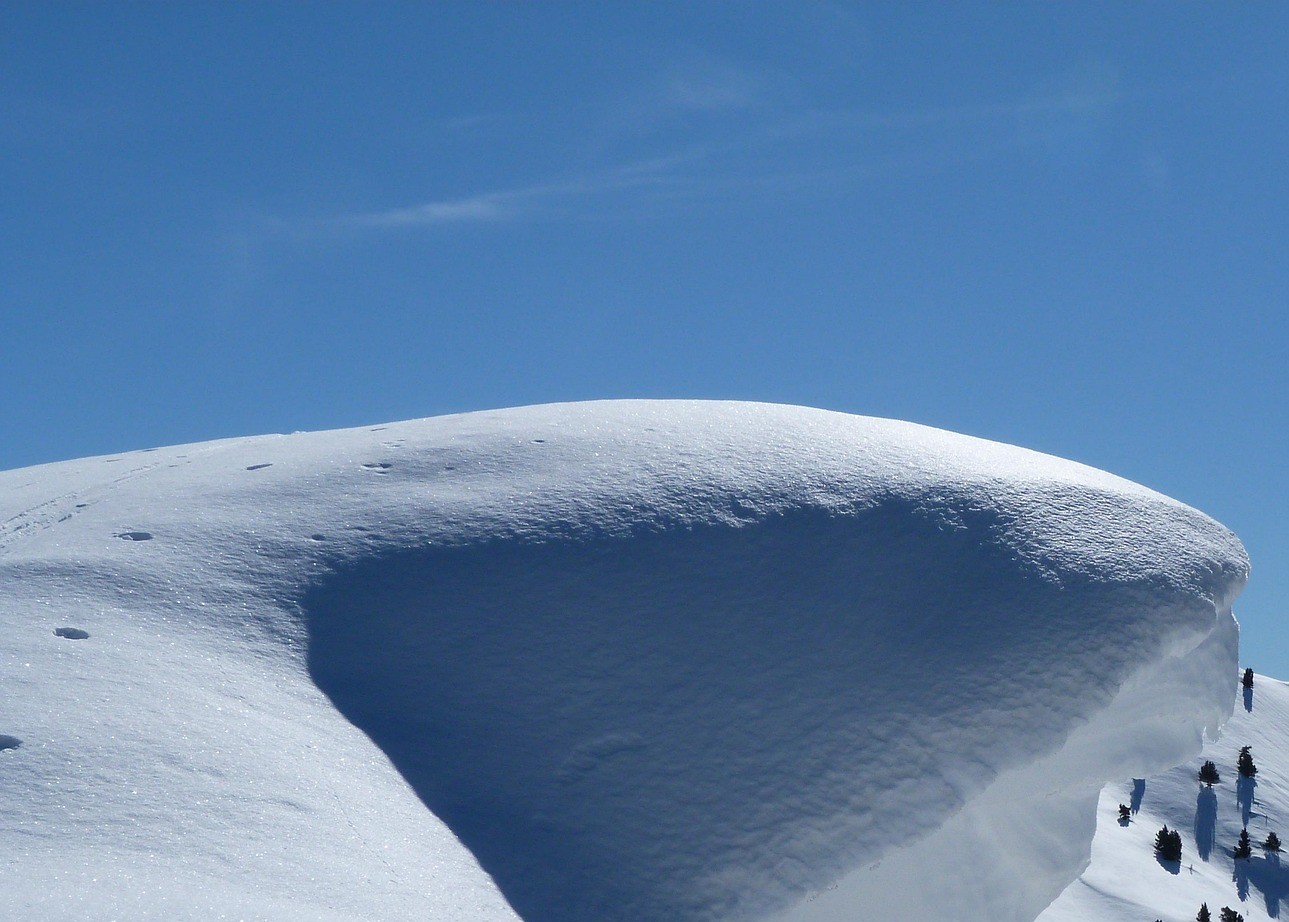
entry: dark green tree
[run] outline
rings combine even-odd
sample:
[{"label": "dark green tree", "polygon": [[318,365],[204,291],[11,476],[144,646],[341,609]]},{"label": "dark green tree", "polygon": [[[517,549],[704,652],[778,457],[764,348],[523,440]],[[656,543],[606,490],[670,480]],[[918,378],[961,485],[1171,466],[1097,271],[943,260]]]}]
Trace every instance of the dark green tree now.
[{"label": "dark green tree", "polygon": [[1273,831],[1268,834],[1262,847],[1267,851],[1278,853],[1282,849],[1282,844],[1276,833]]},{"label": "dark green tree", "polygon": [[1254,777],[1257,773],[1257,769],[1252,759],[1250,746],[1245,746],[1241,748],[1237,764],[1237,769],[1240,775],[1244,777]]},{"label": "dark green tree", "polygon": [[1180,861],[1182,853],[1182,843],[1180,833],[1164,825],[1157,834],[1154,846],[1162,859],[1169,861]]},{"label": "dark green tree", "polygon": [[1252,668],[1246,668],[1243,675],[1242,684],[1244,688],[1252,688],[1254,684],[1254,674]]},{"label": "dark green tree", "polygon": [[1251,855],[1251,847],[1247,829],[1246,827],[1241,833],[1237,845],[1233,851],[1233,857],[1236,859],[1248,859]]},{"label": "dark green tree", "polygon": [[1196,918],[1196,922],[1211,922],[1211,915],[1206,903],[1202,903]]},{"label": "dark green tree", "polygon": [[1228,907],[1223,907],[1220,912],[1220,922],[1244,922],[1243,915]]},{"label": "dark green tree", "polygon": [[1199,780],[1210,787],[1221,780],[1216,766],[1213,761],[1209,760],[1204,762],[1198,773]]}]

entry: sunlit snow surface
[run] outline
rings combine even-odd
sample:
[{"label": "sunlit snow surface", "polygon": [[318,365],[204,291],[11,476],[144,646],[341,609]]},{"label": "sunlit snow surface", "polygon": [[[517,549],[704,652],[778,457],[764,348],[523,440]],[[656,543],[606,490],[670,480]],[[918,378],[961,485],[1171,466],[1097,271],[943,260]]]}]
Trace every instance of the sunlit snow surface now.
[{"label": "sunlit snow surface", "polygon": [[[1249,922],[1289,918],[1289,845],[1281,856],[1260,847],[1270,831],[1289,842],[1289,685],[1258,675],[1252,691],[1242,691],[1234,714],[1218,740],[1206,743],[1203,753],[1179,767],[1149,778],[1123,779],[1106,787],[1101,796],[1090,868],[1039,918],[1040,922],[1132,922],[1157,919],[1181,922],[1195,919],[1201,903],[1206,902],[1215,921],[1224,905],[1235,909]],[[1154,836],[1164,824],[1182,833],[1183,855],[1180,863],[1158,861],[1153,848]],[[1242,746],[1249,746],[1258,771],[1252,779],[1240,778],[1235,767]],[[1198,770],[1205,760],[1212,760],[1219,770],[1221,781],[1210,788],[1197,782]],[[1232,854],[1242,828],[1248,828],[1253,849],[1249,859],[1236,861]],[[1127,824],[1119,821],[1118,804],[1128,805],[1133,812]]]},{"label": "sunlit snow surface", "polygon": [[1231,711],[1237,634],[1229,606],[1245,580],[1248,560],[1232,533],[1196,511],[1114,476],[1036,453],[903,423],[791,407],[740,403],[623,401],[522,408],[340,431],[238,439],[0,473],[0,570],[4,692],[0,721],[0,859],[6,908],[29,918],[515,920],[538,922],[911,919],[1030,920],[1085,866],[1101,785],[1189,759]]}]

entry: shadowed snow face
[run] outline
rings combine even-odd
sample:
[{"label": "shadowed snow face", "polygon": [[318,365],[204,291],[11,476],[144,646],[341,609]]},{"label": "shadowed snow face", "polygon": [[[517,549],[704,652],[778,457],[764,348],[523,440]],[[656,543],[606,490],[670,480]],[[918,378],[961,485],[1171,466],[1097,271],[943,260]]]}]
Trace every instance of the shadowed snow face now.
[{"label": "shadowed snow face", "polygon": [[996,513],[960,509],[951,528],[907,501],[893,499],[853,515],[800,512],[742,527],[714,526],[606,540],[493,543],[389,553],[335,570],[306,597],[312,676],[343,712],[380,746],[430,809],[453,828],[527,922],[759,918],[826,886],[849,870],[933,829],[1002,771],[1054,749],[1086,714],[1108,702],[1135,661],[1159,655],[1159,598],[1170,593],[1177,630],[1196,638],[1212,627],[1213,605],[1160,586],[1092,584],[1085,576],[1039,574],[996,541]]}]

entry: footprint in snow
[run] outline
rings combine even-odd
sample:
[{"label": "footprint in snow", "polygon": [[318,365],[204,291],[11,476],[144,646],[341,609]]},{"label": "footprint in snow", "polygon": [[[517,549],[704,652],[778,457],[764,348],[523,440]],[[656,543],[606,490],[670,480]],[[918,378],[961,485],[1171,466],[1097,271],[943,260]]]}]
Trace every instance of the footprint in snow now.
[{"label": "footprint in snow", "polygon": [[21,744],[21,740],[16,737],[8,735],[0,735],[0,750],[17,749]]},{"label": "footprint in snow", "polygon": [[81,629],[70,627],[60,627],[53,630],[54,635],[64,638],[74,640],[81,640],[89,638],[89,633]]},{"label": "footprint in snow", "polygon": [[377,474],[386,474],[393,465],[388,462],[370,462],[362,464],[362,467]]},{"label": "footprint in snow", "polygon": [[153,534],[143,531],[128,531],[115,534],[115,537],[125,540],[132,541],[147,541],[153,539]]}]

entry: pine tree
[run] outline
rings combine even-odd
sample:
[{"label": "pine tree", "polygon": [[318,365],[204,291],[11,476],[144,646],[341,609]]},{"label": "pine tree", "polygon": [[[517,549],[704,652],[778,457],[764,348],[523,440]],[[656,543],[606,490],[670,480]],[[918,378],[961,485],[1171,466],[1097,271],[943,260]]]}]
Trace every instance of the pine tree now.
[{"label": "pine tree", "polygon": [[1211,915],[1206,903],[1202,903],[1196,918],[1196,922],[1211,922]]},{"label": "pine tree", "polygon": [[1253,762],[1251,755],[1251,746],[1245,746],[1240,749],[1240,754],[1238,758],[1237,768],[1239,773],[1242,777],[1252,777],[1257,774],[1257,769]]},{"label": "pine tree", "polygon": [[1268,851],[1278,853],[1281,849],[1282,845],[1280,840],[1276,833],[1272,830],[1268,835],[1262,847]]},{"label": "pine tree", "polygon": [[1118,808],[1119,810],[1119,816],[1120,820],[1128,820],[1131,814],[1131,810],[1129,806],[1121,803]]},{"label": "pine tree", "polygon": [[1180,833],[1164,825],[1157,834],[1154,846],[1162,859],[1169,861],[1180,861],[1182,853],[1182,843]]},{"label": "pine tree", "polygon": [[1247,828],[1242,830],[1237,846],[1233,851],[1233,856],[1236,860],[1249,858],[1251,854],[1251,848]]},{"label": "pine tree", "polygon": [[1243,675],[1242,684],[1244,688],[1252,688],[1254,684],[1254,674],[1252,668],[1246,668]]},{"label": "pine tree", "polygon": [[1220,922],[1244,922],[1244,917],[1234,910],[1228,907],[1223,907],[1220,912]]},{"label": "pine tree", "polygon": [[1204,762],[1198,774],[1199,780],[1210,787],[1221,780],[1216,766],[1213,761],[1209,760]]}]

